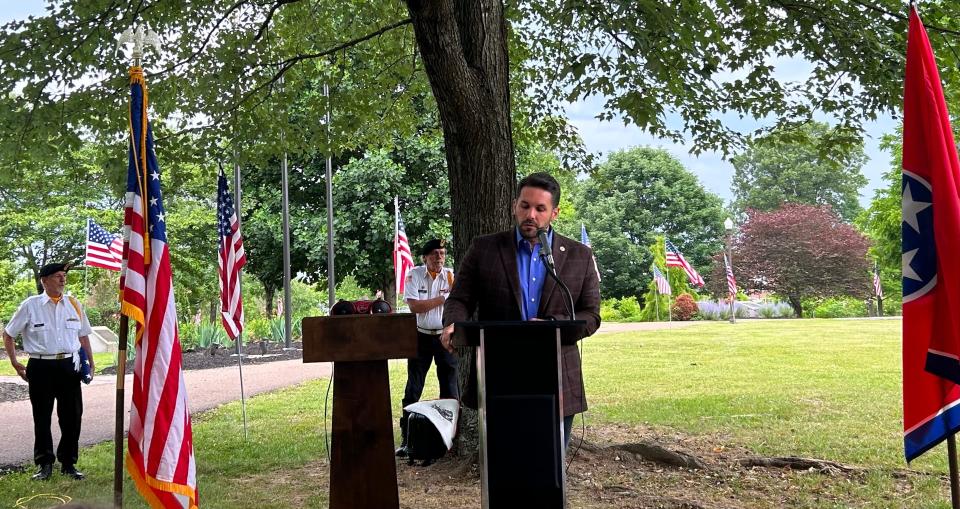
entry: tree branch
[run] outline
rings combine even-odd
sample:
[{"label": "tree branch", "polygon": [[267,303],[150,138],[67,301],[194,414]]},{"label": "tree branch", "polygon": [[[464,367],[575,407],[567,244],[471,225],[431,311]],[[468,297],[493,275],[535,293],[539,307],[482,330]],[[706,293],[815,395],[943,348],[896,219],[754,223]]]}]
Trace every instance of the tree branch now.
[{"label": "tree branch", "polygon": [[224,12],[207,34],[200,46],[186,58],[176,63],[172,64],[166,68],[149,76],[160,76],[176,69],[184,65],[193,61],[207,46],[214,33],[216,33],[225,20],[232,15],[232,13],[251,0],[239,0]]},{"label": "tree branch", "polygon": [[[909,17],[905,15],[890,11],[878,6],[870,4],[861,0],[851,0],[851,2],[864,8],[882,14],[904,21],[908,21]],[[923,26],[929,29],[937,32],[960,36],[960,31],[945,28],[934,25],[923,23]]]},{"label": "tree branch", "polygon": [[271,21],[273,16],[278,9],[282,6],[286,4],[295,3],[302,0],[278,0],[278,2],[274,3],[267,14],[266,18],[260,27],[256,35],[253,40],[255,42],[259,41],[262,36],[265,32]]},{"label": "tree branch", "polygon": [[238,102],[231,106],[231,109],[236,107],[245,102],[252,96],[279,81],[289,69],[301,61],[330,55],[337,52],[354,46],[412,22],[411,18],[407,18],[381,28],[368,34],[340,44],[320,52],[308,54],[300,54],[277,63],[263,64],[259,67],[268,66],[279,66],[280,68],[270,79],[254,88],[244,95]]}]

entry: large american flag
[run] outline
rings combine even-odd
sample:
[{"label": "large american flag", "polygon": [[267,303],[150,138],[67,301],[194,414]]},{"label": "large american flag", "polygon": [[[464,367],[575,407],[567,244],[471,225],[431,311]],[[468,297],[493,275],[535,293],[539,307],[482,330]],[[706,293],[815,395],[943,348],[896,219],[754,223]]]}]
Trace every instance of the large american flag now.
[{"label": "large american flag", "polygon": [[129,163],[125,211],[124,269],[121,273],[121,311],[136,323],[136,344],[126,466],[138,490],[151,507],[192,509],[198,506],[196,468],[193,447],[191,422],[181,363],[182,359],[173,289],[169,247],[166,234],[166,216],[162,201],[160,174],[153,148],[153,137],[147,118],[147,97],[142,68],[131,67],[131,86]]},{"label": "large american flag", "polygon": [[682,268],[688,276],[690,283],[696,286],[704,286],[704,280],[700,275],[685,259],[681,253],[671,241],[665,239],[666,259],[666,267],[674,266]]},{"label": "large american flag", "polygon": [[657,288],[659,294],[664,295],[671,295],[671,288],[668,280],[664,273],[660,271],[656,265],[652,265],[653,274],[653,278]]},{"label": "large american flag", "polygon": [[406,276],[407,272],[415,266],[407,237],[405,231],[405,227],[397,207],[396,212],[396,228],[395,233],[393,257],[395,268],[395,272],[397,295],[403,295]]},{"label": "large american flag", "polygon": [[726,276],[728,287],[728,291],[731,296],[736,296],[737,291],[737,287],[729,257],[725,252],[724,255],[724,259]]},{"label": "large american flag", "polygon": [[119,235],[115,236],[109,233],[88,217],[87,226],[87,237],[84,264],[90,267],[96,267],[116,271],[120,271],[122,265],[123,247],[123,237]]},{"label": "large american flag", "polygon": [[241,268],[245,265],[246,261],[242,238],[236,213],[226,177],[221,170],[218,179],[218,220],[219,242],[219,279],[221,295],[221,317],[224,328],[231,339],[236,339],[243,330],[243,313],[242,298],[239,281]]}]

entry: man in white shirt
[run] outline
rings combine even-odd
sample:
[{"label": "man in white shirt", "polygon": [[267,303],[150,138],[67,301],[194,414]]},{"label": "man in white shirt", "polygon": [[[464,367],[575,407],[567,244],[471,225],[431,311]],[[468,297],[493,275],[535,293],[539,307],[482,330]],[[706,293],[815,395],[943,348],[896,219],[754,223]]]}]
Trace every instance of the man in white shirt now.
[{"label": "man in white shirt", "polygon": [[[70,264],[51,263],[43,266],[39,273],[42,292],[23,301],[3,331],[4,345],[11,364],[21,378],[28,382],[35,432],[34,459],[38,469],[33,478],[37,480],[50,479],[55,458],[60,461],[63,475],[82,481],[84,475],[75,468],[78,457],[78,445],[83,411],[78,352],[82,347],[89,362],[91,376],[95,368],[89,342],[90,326],[88,319],[76,299],[63,295]],[[54,401],[56,401],[61,437],[55,455],[50,427]],[[14,338],[22,334],[23,350],[30,356],[26,367],[17,360]]]},{"label": "man in white shirt", "polygon": [[[408,359],[407,373],[408,377],[402,407],[418,402],[422,394],[426,377],[432,362],[436,361],[440,392],[440,398],[458,398],[457,360],[454,355],[446,350],[440,343],[440,335],[442,331],[442,321],[443,305],[454,282],[453,270],[444,266],[446,252],[444,239],[432,239],[423,246],[421,254],[424,265],[415,267],[408,272],[405,281],[404,300],[408,303],[410,310],[416,314],[418,338],[418,357]],[[400,422],[402,442],[396,453],[398,457],[407,457],[407,420],[410,413],[404,410]]]}]

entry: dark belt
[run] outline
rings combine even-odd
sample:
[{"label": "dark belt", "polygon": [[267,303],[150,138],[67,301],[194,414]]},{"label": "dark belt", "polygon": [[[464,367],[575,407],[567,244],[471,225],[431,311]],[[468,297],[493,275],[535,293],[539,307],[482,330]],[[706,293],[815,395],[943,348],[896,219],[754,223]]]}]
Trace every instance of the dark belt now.
[{"label": "dark belt", "polygon": [[443,329],[429,329],[418,327],[417,326],[417,331],[423,334],[435,336],[441,335]]}]

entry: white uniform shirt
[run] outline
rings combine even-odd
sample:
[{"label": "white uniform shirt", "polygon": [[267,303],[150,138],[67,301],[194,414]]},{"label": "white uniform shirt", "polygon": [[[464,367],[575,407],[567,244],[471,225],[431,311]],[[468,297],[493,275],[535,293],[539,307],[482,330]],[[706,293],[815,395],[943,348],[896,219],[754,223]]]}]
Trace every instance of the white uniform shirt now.
[{"label": "white uniform shirt", "polygon": [[[404,301],[409,302],[410,299],[421,300],[429,300],[439,295],[446,299],[453,284],[454,278],[453,269],[444,267],[438,274],[436,278],[431,278],[425,266],[416,266],[408,272],[405,283],[404,296]],[[442,320],[443,306],[441,305],[423,313],[416,313],[417,327],[432,330],[442,329]]]},{"label": "white uniform shirt", "polygon": [[23,350],[30,354],[51,355],[63,353],[76,353],[81,346],[78,338],[91,334],[91,327],[82,307],[79,314],[73,304],[69,301],[70,297],[64,295],[57,304],[45,293],[38,295],[32,296],[23,301],[5,328],[6,333],[12,337],[23,336]]}]

